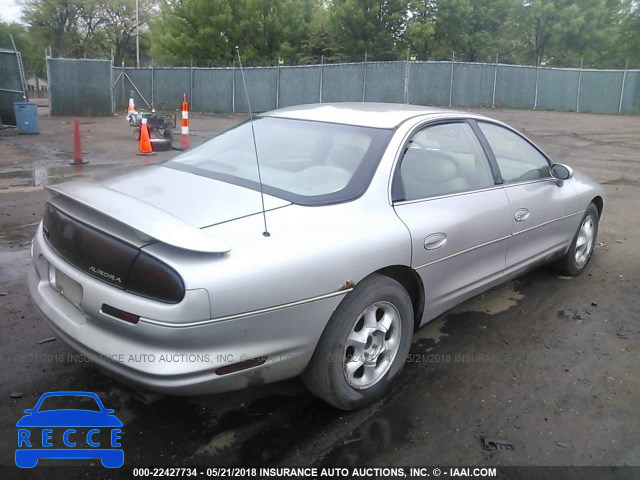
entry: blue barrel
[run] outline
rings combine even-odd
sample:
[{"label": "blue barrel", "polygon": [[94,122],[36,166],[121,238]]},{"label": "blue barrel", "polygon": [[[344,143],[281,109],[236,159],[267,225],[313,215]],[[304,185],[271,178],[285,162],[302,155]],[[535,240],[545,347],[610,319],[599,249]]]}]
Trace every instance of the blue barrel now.
[{"label": "blue barrel", "polygon": [[29,102],[14,102],[14,110],[18,131],[21,134],[38,134],[39,132],[38,117],[37,104]]}]

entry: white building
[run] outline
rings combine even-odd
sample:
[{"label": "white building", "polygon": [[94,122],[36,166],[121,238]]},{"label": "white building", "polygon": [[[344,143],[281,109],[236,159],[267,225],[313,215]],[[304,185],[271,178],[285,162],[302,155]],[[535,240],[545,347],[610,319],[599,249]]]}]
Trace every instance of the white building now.
[{"label": "white building", "polygon": [[35,75],[27,78],[26,81],[27,89],[30,91],[36,90],[37,91],[48,90],[48,83],[46,79],[39,78]]}]

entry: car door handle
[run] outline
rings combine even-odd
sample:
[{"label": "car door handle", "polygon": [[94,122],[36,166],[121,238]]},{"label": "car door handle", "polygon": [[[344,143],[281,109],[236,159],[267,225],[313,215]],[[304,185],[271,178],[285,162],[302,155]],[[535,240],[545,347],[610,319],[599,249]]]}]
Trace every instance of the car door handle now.
[{"label": "car door handle", "polygon": [[520,222],[524,221],[528,219],[530,214],[528,210],[529,209],[523,208],[516,210],[514,217],[516,222]]},{"label": "car door handle", "polygon": [[443,233],[435,233],[430,235],[425,239],[424,244],[424,249],[431,250],[436,249],[445,245],[447,241],[447,236]]}]

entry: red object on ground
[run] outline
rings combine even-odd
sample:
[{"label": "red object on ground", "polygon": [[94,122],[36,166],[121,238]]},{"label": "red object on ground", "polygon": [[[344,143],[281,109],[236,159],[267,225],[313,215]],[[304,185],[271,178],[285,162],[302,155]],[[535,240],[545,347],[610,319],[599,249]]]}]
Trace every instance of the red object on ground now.
[{"label": "red object on ground", "polygon": [[186,92],[183,95],[182,109],[181,132],[181,146],[183,150],[189,148],[189,105],[187,101]]},{"label": "red object on ground", "polygon": [[150,139],[149,130],[145,121],[140,126],[140,134],[139,151],[138,155],[150,155],[154,154],[151,143]]},{"label": "red object on ground", "polygon": [[73,164],[82,164],[87,163],[83,159],[81,139],[80,134],[79,123],[78,119],[75,119],[74,124],[74,153]]}]

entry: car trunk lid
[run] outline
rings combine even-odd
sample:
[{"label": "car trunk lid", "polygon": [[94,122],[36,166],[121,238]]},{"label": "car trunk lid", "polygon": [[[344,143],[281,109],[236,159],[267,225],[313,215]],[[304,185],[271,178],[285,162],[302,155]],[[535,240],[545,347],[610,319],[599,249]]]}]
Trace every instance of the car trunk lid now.
[{"label": "car trunk lid", "polygon": [[[75,182],[47,187],[53,194],[65,198],[59,206],[67,214],[94,225],[91,217],[112,219],[112,231],[124,225],[128,229],[133,229],[144,243],[158,241],[187,250],[212,253],[225,253],[232,249],[227,243],[210,235],[204,228],[261,212],[260,193],[250,189],[176,170],[160,167],[148,167],[142,170],[102,182]],[[267,210],[288,205],[287,201],[265,195],[265,206]]]},{"label": "car trunk lid", "polygon": [[[145,203],[163,211],[197,228],[203,228],[261,212],[262,206],[259,191],[172,168],[157,165],[103,182],[105,187]],[[264,195],[266,210],[287,206],[290,202],[268,195]]]}]

